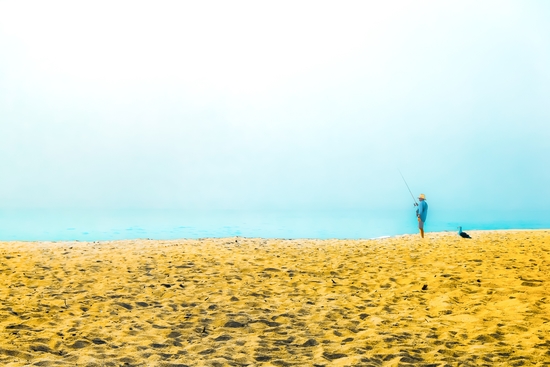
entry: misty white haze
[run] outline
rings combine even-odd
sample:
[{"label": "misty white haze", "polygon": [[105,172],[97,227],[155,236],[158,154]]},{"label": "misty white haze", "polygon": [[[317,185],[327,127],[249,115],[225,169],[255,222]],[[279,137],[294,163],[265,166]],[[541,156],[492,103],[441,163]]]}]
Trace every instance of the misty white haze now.
[{"label": "misty white haze", "polygon": [[425,193],[431,206],[449,209],[539,210],[549,208],[550,167],[550,46],[549,5],[541,1],[520,1],[258,2],[249,1],[145,2],[0,1],[0,205],[5,208],[60,208],[293,209],[298,208],[349,209],[410,208],[412,199],[397,170],[402,171],[415,195]]}]

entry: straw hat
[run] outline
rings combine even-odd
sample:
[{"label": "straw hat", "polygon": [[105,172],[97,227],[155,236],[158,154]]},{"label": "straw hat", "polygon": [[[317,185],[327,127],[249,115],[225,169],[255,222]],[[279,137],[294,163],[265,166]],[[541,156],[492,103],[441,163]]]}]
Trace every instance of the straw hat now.
[{"label": "straw hat", "polygon": [[425,195],[424,194],[420,194],[418,198],[424,200],[425,200]]}]

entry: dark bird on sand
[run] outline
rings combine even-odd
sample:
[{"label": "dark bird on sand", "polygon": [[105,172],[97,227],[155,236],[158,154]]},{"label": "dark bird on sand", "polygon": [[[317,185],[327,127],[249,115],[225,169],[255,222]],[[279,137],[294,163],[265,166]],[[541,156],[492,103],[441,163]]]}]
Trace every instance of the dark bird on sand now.
[{"label": "dark bird on sand", "polygon": [[458,234],[463,238],[467,238],[471,239],[471,236],[465,232],[462,231],[462,227],[460,225],[458,228]]}]

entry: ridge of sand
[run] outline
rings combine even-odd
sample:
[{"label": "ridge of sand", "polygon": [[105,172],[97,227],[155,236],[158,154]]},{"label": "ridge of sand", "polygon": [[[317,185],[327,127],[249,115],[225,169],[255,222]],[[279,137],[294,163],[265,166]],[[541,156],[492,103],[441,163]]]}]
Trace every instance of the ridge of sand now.
[{"label": "ridge of sand", "polygon": [[550,365],[550,313],[548,291],[550,276],[550,230],[532,231],[469,231],[473,239],[465,240],[452,233],[429,233],[423,241],[416,235],[370,240],[291,240],[235,238],[161,241],[135,240],[88,243],[76,242],[0,242],[0,331],[0,365],[7,366],[338,366]]}]

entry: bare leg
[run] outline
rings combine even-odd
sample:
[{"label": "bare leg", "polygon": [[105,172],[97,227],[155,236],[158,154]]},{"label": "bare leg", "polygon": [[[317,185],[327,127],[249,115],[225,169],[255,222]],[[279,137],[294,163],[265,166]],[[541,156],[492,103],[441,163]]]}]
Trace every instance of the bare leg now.
[{"label": "bare leg", "polygon": [[424,230],[422,229],[420,229],[420,234],[423,239],[424,237]]}]

